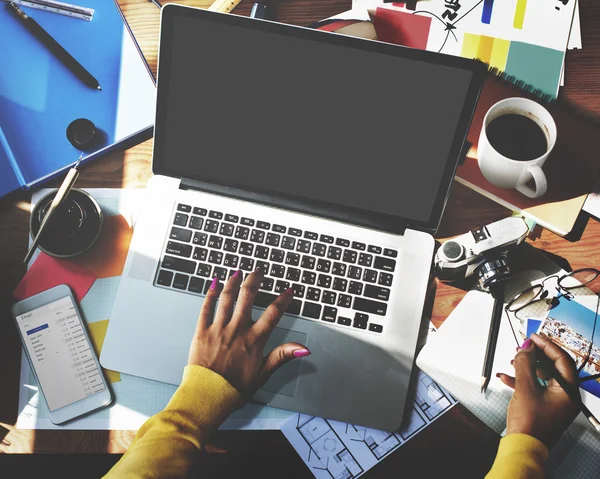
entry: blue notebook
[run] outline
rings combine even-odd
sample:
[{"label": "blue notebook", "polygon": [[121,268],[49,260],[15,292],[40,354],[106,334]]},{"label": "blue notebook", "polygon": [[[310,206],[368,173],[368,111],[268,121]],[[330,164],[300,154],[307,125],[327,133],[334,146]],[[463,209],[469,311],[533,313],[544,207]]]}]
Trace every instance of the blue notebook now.
[{"label": "blue notebook", "polygon": [[82,152],[70,144],[66,134],[67,126],[75,119],[86,118],[95,124],[99,137],[92,151],[83,152],[85,162],[118,146],[127,147],[151,137],[155,111],[155,84],[154,79],[115,1],[107,0],[77,0],[78,5],[93,8],[95,12],[91,22],[25,7],[20,7],[35,20],[99,81],[102,91],[95,90],[85,85],[50,52],[21,22],[6,3],[0,3],[0,197],[18,188],[28,188],[55,175],[75,163]]}]

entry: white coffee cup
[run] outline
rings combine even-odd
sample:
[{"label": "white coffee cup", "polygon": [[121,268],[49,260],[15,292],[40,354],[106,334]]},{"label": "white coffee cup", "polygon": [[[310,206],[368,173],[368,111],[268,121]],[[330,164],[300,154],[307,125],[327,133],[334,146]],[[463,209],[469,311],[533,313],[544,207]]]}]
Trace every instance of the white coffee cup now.
[{"label": "white coffee cup", "polygon": [[[515,97],[505,99],[495,104],[489,109],[484,118],[478,145],[478,161],[481,172],[488,182],[502,188],[514,188],[521,193],[530,198],[538,198],[547,192],[547,180],[542,168],[555,145],[557,137],[557,130],[556,125],[550,113],[537,102],[525,98]],[[506,114],[517,114],[522,115],[532,120],[540,126],[546,137],[548,147],[545,153],[539,157],[528,161],[518,161],[507,157],[496,151],[490,143],[486,134],[486,130],[491,121]],[[530,188],[526,183],[532,179],[535,184],[535,189]]]}]

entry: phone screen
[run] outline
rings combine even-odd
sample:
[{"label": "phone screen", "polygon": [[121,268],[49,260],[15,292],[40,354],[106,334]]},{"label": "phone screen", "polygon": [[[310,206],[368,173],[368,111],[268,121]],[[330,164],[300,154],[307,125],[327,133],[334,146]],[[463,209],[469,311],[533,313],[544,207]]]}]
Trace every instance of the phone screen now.
[{"label": "phone screen", "polygon": [[93,351],[71,297],[65,297],[15,317],[19,328],[48,405],[51,412],[105,390],[106,386]]}]

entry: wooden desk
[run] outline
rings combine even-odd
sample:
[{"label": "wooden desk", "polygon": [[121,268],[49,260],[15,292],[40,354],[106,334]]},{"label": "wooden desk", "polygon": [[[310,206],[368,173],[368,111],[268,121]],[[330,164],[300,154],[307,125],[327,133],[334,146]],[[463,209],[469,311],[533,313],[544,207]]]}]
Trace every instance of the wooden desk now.
[{"label": "wooden desk", "polygon": [[[21,263],[26,251],[30,194],[22,193],[0,203],[0,299],[3,305],[0,326],[0,361],[1,367],[0,422],[1,453],[38,452],[61,453],[123,453],[136,433],[129,431],[25,431],[13,429],[17,414],[17,399],[20,344],[9,317],[9,295],[25,271]],[[454,408],[416,438],[412,440],[369,473],[371,477],[395,477],[402,471],[413,471],[412,477],[437,477],[449,471],[460,471],[462,477],[481,477],[489,467],[495,454],[498,437],[462,407]],[[209,472],[205,477],[225,477],[246,475],[261,477],[281,477],[284,470],[287,477],[312,477],[279,431],[219,432],[214,441],[216,453],[208,456],[204,466]],[[560,93],[581,107],[600,115],[600,12],[600,3],[595,0],[580,0],[584,50],[567,54],[566,85]],[[77,187],[143,187],[151,174],[150,166],[152,142],[148,141],[123,153],[118,153],[84,167]],[[455,183],[438,236],[444,238],[460,234],[474,227],[508,216],[507,210]],[[572,242],[545,231],[532,243],[535,247],[549,251],[567,260],[572,268],[600,265],[600,224],[593,219],[582,226],[583,233],[578,241]],[[156,72],[159,10],[145,0],[121,0],[123,9],[152,69]],[[348,9],[351,0],[289,0],[275,3],[277,21],[304,25]],[[434,325],[439,326],[464,295],[464,291],[437,283],[435,297],[431,294],[428,306]],[[248,15],[253,1],[245,0],[234,12]],[[179,2],[198,6],[209,0],[190,0]]]}]

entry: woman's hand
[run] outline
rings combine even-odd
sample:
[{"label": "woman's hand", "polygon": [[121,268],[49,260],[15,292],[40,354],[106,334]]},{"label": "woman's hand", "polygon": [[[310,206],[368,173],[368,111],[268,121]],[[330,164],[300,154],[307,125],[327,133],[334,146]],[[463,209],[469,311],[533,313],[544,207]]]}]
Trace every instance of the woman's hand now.
[{"label": "woman's hand", "polygon": [[[515,390],[508,408],[507,425],[507,434],[521,433],[530,435],[540,440],[549,448],[553,446],[578,414],[579,408],[556,381],[550,378],[549,372],[540,367],[536,360],[539,355],[545,355],[553,364],[557,372],[565,379],[568,384],[578,387],[578,376],[574,362],[566,352],[551,341],[534,333],[530,339],[525,340],[514,359],[515,377],[501,373],[497,375],[504,383]],[[538,377],[542,379],[550,379],[547,387],[543,387],[538,381]]]},{"label": "woman's hand", "polygon": [[262,352],[273,330],[292,301],[293,292],[290,288],[283,293],[267,308],[255,324],[251,318],[252,307],[264,274],[258,269],[242,282],[242,275],[239,270],[229,279],[222,290],[218,278],[214,279],[204,301],[190,350],[188,364],[204,366],[223,376],[246,399],[250,399],[257,389],[263,385],[274,371],[294,358],[308,356],[311,352],[304,346],[297,343],[289,343],[278,346],[265,357]]}]

